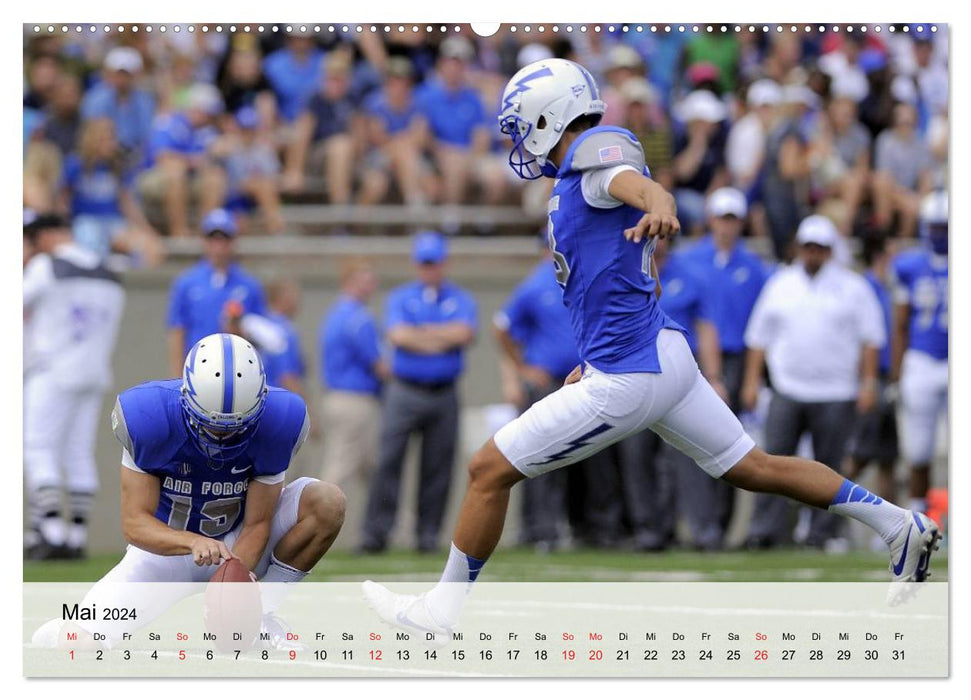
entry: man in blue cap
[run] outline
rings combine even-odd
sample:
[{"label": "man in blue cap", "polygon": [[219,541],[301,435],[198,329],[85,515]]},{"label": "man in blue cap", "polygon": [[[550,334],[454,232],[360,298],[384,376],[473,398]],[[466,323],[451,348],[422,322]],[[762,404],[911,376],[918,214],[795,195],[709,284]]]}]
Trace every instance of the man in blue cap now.
[{"label": "man in blue cap", "polygon": [[413,260],[417,268],[417,279],[391,291],[386,306],[386,338],[391,346],[391,379],[383,396],[379,462],[370,490],[361,548],[364,552],[379,552],[385,550],[396,514],[403,463],[409,438],[416,433],[422,436],[416,529],[418,551],[436,551],[450,484],[458,429],[459,406],[456,382],[463,369],[465,348],[476,338],[477,306],[471,294],[446,280],[447,241],[440,233],[427,231],[417,234],[413,244]]},{"label": "man in blue cap", "polygon": [[224,209],[214,209],[203,218],[201,227],[203,235],[203,259],[177,277],[172,285],[167,316],[169,373],[173,377],[181,375],[184,358],[193,345],[202,338],[224,330],[229,317],[239,319],[246,315],[266,315],[265,295],[261,283],[234,261],[237,227],[233,216]]}]

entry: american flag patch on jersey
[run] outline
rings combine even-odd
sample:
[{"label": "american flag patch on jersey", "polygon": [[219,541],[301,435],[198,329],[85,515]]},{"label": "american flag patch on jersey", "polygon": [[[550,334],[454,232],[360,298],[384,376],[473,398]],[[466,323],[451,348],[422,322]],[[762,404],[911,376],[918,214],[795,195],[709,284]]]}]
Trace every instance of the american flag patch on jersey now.
[{"label": "american flag patch on jersey", "polygon": [[622,148],[618,145],[610,146],[599,149],[599,160],[601,164],[621,161],[623,159]]}]

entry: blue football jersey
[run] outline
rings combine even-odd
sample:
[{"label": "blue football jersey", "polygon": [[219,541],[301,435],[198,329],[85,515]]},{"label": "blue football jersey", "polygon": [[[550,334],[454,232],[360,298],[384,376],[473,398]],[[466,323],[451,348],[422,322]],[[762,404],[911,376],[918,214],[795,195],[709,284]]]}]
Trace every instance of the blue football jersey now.
[{"label": "blue football jersey", "polygon": [[256,478],[279,479],[305,440],[309,429],[309,417],[302,397],[283,389],[270,387],[265,408],[258,426],[243,454],[214,466],[195,444],[184,421],[180,400],[181,379],[146,382],[127,390],[118,396],[111,418],[113,432],[130,456],[138,469],[158,477],[161,483],[156,517],[174,529],[185,530],[214,538],[221,538],[239,522],[243,514],[246,494],[250,481]]},{"label": "blue football jersey", "polygon": [[587,203],[580,188],[584,171],[629,165],[649,176],[640,144],[629,131],[613,127],[597,127],[583,132],[571,145],[558,172],[549,203],[548,237],[556,268],[558,281],[564,290],[564,303],[569,310],[581,360],[602,371],[610,373],[661,372],[655,340],[663,327],[685,331],[665,315],[654,296],[656,282],[650,275],[650,259],[655,241],[649,238],[636,245],[624,238],[623,231],[637,223],[644,212],[623,203],[611,208],[596,208]]},{"label": "blue football jersey", "polygon": [[925,249],[914,249],[899,254],[893,261],[892,270],[894,281],[894,302],[910,305],[909,347],[928,354],[937,359],[944,360],[948,358],[948,262],[946,257],[936,255]]}]

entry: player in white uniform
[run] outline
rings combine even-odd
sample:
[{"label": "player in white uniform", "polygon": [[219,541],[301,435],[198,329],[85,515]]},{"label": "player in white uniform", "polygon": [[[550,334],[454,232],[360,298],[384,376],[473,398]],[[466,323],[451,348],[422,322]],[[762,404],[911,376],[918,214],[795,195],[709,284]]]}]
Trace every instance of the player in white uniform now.
[{"label": "player in white uniform", "polygon": [[605,107],[592,76],[581,65],[562,59],[544,59],[523,68],[507,83],[500,105],[499,124],[513,142],[509,164],[523,179],[556,178],[549,202],[549,242],[582,362],[562,387],[505,426],[475,454],[469,466],[469,483],[453,538],[451,551],[439,584],[421,596],[398,595],[373,582],[364,582],[364,596],[382,619],[393,625],[447,636],[458,619],[464,600],[501,536],[511,487],[517,482],[575,462],[647,427],[696,461],[709,475],[748,490],[778,494],[863,521],[878,531],[890,548],[893,574],[892,603],[927,576],[930,554],[939,539],[938,527],[923,514],[907,511],[877,497],[816,461],[770,455],[756,447],[732,412],[700,373],[681,329],[659,309],[660,291],[652,255],[656,237],[676,234],[680,229],[672,196],[650,179],[640,144],[628,130],[597,126]]},{"label": "player in white uniform", "polygon": [[[97,255],[74,244],[70,228],[57,216],[41,215],[25,227],[25,234],[37,251],[24,270],[23,308],[30,325],[30,371],[24,378],[24,464],[31,532],[27,556],[33,558],[82,557],[86,546],[88,513],[99,486],[94,451],[97,426],[101,419],[102,394],[111,385],[111,361],[125,297],[119,278]],[[65,518],[61,497],[66,493],[69,505]]]}]

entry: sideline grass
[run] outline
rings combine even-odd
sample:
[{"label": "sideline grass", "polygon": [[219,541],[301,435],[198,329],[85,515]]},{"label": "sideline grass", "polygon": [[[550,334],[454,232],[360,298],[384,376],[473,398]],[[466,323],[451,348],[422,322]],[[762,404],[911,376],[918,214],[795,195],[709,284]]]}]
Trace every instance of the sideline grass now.
[{"label": "sideline grass", "polygon": [[[833,555],[810,550],[785,549],[766,552],[741,552],[703,553],[683,551],[644,554],[626,551],[580,550],[540,554],[527,549],[505,549],[497,552],[487,565],[480,580],[497,581],[725,581],[744,582],[767,581],[889,581],[887,556],[868,552],[855,552]],[[421,554],[406,550],[393,550],[384,554],[366,556],[344,551],[331,552],[316,568],[308,580],[317,582],[332,581],[359,581],[365,579],[427,581],[436,580],[444,563],[445,553]],[[79,562],[24,562],[24,581],[97,581],[120,559],[120,555],[98,555]],[[932,563],[933,581],[947,581],[947,552],[937,552]]]}]

